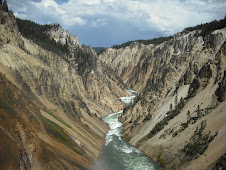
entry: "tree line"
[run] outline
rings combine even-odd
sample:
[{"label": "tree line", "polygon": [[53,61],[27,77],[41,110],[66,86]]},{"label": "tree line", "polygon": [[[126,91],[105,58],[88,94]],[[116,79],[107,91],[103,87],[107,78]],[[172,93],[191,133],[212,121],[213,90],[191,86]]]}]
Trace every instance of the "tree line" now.
[{"label": "tree line", "polygon": [[120,45],[114,45],[110,48],[121,49],[119,48],[124,48],[130,45],[134,42],[136,42],[144,44],[145,45],[154,44],[158,45],[156,44],[161,44],[161,43],[169,40],[173,38],[173,36],[168,36],[170,37],[160,37],[152,39],[146,40],[141,40],[129,41]]},{"label": "tree line", "polygon": [[0,5],[2,5],[0,9],[1,10],[8,12],[9,10],[8,9],[7,0],[2,0],[4,1],[0,0]]},{"label": "tree line", "polygon": [[49,24],[41,25],[29,20],[25,20],[17,18],[16,19],[18,27],[18,28],[21,34],[26,38],[31,40],[35,43],[41,47],[45,49],[53,52],[61,56],[66,54],[67,56],[69,53],[69,49],[67,44],[64,45],[59,42],[57,42],[46,33],[52,29],[52,28],[56,28],[59,27],[59,24]]},{"label": "tree line", "polygon": [[213,31],[215,30],[224,28],[226,25],[226,14],[224,18],[225,19],[218,20],[220,21],[215,20],[207,23],[198,25],[193,27],[189,27],[184,29],[183,32],[188,31],[201,30],[202,32],[201,31],[201,36],[204,38]]},{"label": "tree line", "polygon": [[[201,30],[201,31],[200,35],[204,38],[213,31],[215,30],[224,28],[226,25],[226,14],[224,18],[225,19],[218,20],[220,21],[215,20],[204,24],[202,24],[192,27],[185,28],[183,31],[184,32],[188,31]],[[146,40],[141,40],[129,41],[124,43],[120,45],[113,45],[112,48],[118,49],[127,47],[128,46],[132,43],[135,42],[141,43],[145,45],[152,44],[157,44],[155,45],[161,44],[161,43],[169,40],[173,38],[173,36],[169,36],[167,37],[160,37],[152,39]]]}]

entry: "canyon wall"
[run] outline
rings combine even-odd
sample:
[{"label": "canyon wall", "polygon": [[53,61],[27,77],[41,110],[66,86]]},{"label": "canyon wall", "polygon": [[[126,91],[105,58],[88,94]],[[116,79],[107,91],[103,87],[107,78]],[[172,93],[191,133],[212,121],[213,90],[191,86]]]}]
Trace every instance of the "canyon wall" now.
[{"label": "canyon wall", "polygon": [[[113,74],[108,76],[102,68],[101,64],[96,59],[97,55],[90,47],[86,47],[79,44],[76,37],[70,35],[60,27],[50,31],[48,34],[55,35],[58,28],[63,36],[57,37],[60,43],[64,44],[69,42],[69,55],[64,54],[58,55],[50,51],[43,49],[32,41],[25,38],[19,32],[15,18],[11,12],[1,10],[0,19],[0,74],[1,80],[0,97],[0,126],[1,138],[0,157],[1,163],[0,168],[25,169],[77,169],[90,168],[99,155],[101,148],[104,144],[104,137],[109,127],[100,119],[109,113],[119,110],[123,106],[118,98],[126,95],[124,87],[116,78]],[[82,57],[85,53],[90,62],[85,62]]]},{"label": "canyon wall", "polygon": [[119,77],[130,87],[139,92],[133,105],[124,109],[124,112],[120,119],[123,123],[125,128],[124,139],[141,150],[157,162],[161,166],[168,169],[202,169],[211,168],[215,166],[218,159],[225,154],[226,147],[224,143],[226,122],[225,117],[225,87],[226,51],[225,47],[226,28],[216,30],[204,37],[201,36],[201,30],[185,31],[177,34],[170,40],[157,45],[152,44],[148,45],[143,45],[135,42],[126,48],[116,49],[109,49],[99,56],[100,61],[113,68]]},{"label": "canyon wall", "polygon": [[18,29],[16,20],[12,13],[5,8],[1,8],[0,15],[0,131],[1,137],[0,144],[0,169],[83,169],[90,168],[97,158],[104,143],[104,137],[109,127],[100,119],[109,113],[116,112],[124,107],[118,98],[127,95],[126,90],[127,86],[132,88],[138,92],[133,105],[125,107],[123,114],[120,118],[125,128],[124,139],[141,150],[157,162],[161,167],[169,169],[211,169],[219,165],[225,154],[226,121],[225,117],[226,61],[226,28],[216,30],[207,35],[203,36],[200,30],[186,31],[176,34],[171,39],[160,44],[155,44],[144,45],[140,43],[134,42],[127,47],[119,49],[110,48],[98,56],[91,48],[79,44],[77,36],[73,36],[57,24],[46,33],[58,43],[69,49],[67,53],[60,52],[57,54],[50,50],[42,48],[31,40],[22,36]]}]

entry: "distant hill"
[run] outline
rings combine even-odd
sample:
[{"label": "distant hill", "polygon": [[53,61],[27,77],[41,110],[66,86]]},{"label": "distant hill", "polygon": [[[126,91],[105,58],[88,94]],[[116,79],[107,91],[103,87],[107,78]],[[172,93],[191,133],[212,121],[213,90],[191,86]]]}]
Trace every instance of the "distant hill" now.
[{"label": "distant hill", "polygon": [[[204,37],[213,31],[217,29],[220,29],[225,27],[226,25],[226,17],[225,15],[224,19],[218,20],[220,21],[215,20],[207,23],[198,25],[193,27],[189,27],[184,29],[183,32],[187,32],[195,30],[201,30],[201,36]],[[120,45],[113,45],[112,48],[118,49],[127,47],[128,46],[132,43],[134,42],[138,42],[146,45],[151,44],[160,44],[165,41],[167,41],[173,38],[173,36],[169,36],[167,37],[160,37],[152,39],[145,40],[141,40],[129,41],[124,43]]]},{"label": "distant hill", "polygon": [[106,47],[91,47],[97,52],[95,53],[99,54],[103,52],[108,48]]},{"label": "distant hill", "polygon": [[162,37],[146,40],[141,40],[129,41],[120,45],[113,45],[112,48],[118,49],[127,47],[128,46],[132,43],[134,42],[138,42],[144,44],[144,45],[153,44],[160,44],[165,41],[167,41],[173,38],[173,36],[168,36],[170,37]]}]

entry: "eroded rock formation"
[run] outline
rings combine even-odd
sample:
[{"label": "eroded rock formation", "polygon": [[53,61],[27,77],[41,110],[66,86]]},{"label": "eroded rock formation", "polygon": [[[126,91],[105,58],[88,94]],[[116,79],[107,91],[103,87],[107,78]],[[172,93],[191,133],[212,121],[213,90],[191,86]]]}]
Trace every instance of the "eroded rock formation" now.
[{"label": "eroded rock formation", "polygon": [[15,18],[11,12],[1,11],[0,20],[0,73],[1,80],[0,87],[0,129],[1,137],[0,141],[1,159],[0,169],[24,169],[28,168],[41,169],[75,169],[90,168],[93,163],[98,157],[100,150],[104,143],[104,137],[109,127],[100,119],[105,115],[119,109],[122,105],[118,98],[125,95],[124,87],[113,75],[109,76],[104,74],[100,63],[96,61],[96,53],[89,47],[80,46],[76,37],[72,37],[68,32],[59,27],[55,32],[51,32],[51,36],[55,36],[55,40],[63,44],[67,42],[70,46],[69,56],[65,55],[60,56],[52,52],[43,49],[32,41],[25,38],[19,33]]},{"label": "eroded rock formation", "polygon": [[[125,109],[123,114],[120,119],[123,123],[125,127],[124,139],[136,146],[149,156],[159,163],[163,167],[169,169],[174,168],[179,169],[183,168],[190,169],[204,169],[208,167],[213,167],[219,157],[225,153],[225,145],[221,143],[224,139],[225,133],[225,113],[224,80],[224,72],[226,68],[225,61],[226,61],[225,48],[226,28],[215,31],[203,38],[198,30],[187,32],[178,33],[170,40],[157,45],[143,45],[138,43],[134,43],[125,48],[117,49],[109,49],[100,56],[100,61],[113,68],[126,84],[140,93],[135,100],[135,104]],[[217,103],[217,98],[222,101]],[[219,148],[213,151],[215,147]],[[200,144],[203,148],[199,148]]]}]

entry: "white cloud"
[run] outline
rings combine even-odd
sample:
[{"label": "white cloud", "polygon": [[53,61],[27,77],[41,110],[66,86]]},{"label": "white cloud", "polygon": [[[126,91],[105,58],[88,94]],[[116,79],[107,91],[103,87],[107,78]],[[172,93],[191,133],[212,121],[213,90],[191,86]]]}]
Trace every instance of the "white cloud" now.
[{"label": "white cloud", "polygon": [[91,26],[96,27],[100,27],[104,26],[108,24],[108,20],[107,19],[103,19],[99,18],[98,19],[91,21]]},{"label": "white cloud", "polygon": [[80,24],[85,24],[86,22],[86,21],[79,17],[74,17],[76,18],[72,18],[72,22],[73,22]]},{"label": "white cloud", "polygon": [[[56,3],[56,0],[33,0],[29,1],[25,0],[17,1],[19,0],[8,0],[9,7],[13,10],[15,15],[19,17],[33,20],[39,23],[59,22],[64,28],[74,31],[73,34],[80,34],[75,31],[80,30],[81,35],[87,35],[88,40],[89,31],[85,33],[81,32],[88,29],[91,33],[93,29],[101,28],[105,28],[108,33],[117,35],[118,32],[114,32],[114,30],[121,30],[120,33],[128,35],[124,41],[127,41],[129,34],[128,29],[132,30],[130,40],[134,37],[139,37],[139,35],[146,35],[140,38],[146,37],[150,38],[149,33],[158,33],[158,35],[170,35],[182,30],[183,28],[210,21],[215,19],[219,19],[223,18],[225,14],[226,4],[226,0],[149,0],[73,0],[61,1],[62,3]],[[102,38],[106,37],[98,36]]]},{"label": "white cloud", "polygon": [[119,0],[117,0],[103,0],[103,2],[112,2],[110,3],[115,2]]},{"label": "white cloud", "polygon": [[18,13],[19,12],[15,12],[14,15],[19,18],[26,18],[26,15]]},{"label": "white cloud", "polygon": [[65,27],[69,27],[75,25],[82,25],[86,24],[87,21],[79,17],[71,17],[67,15],[63,15],[65,16],[62,16],[62,21],[61,25],[62,23]]},{"label": "white cloud", "polygon": [[42,0],[40,4],[38,5],[41,7],[46,7],[44,8],[53,7],[56,11],[57,13],[61,15],[67,13],[65,11],[61,9],[57,3],[53,0]]},{"label": "white cloud", "polygon": [[95,5],[100,3],[100,0],[77,0],[77,4],[81,4],[90,5]]}]

